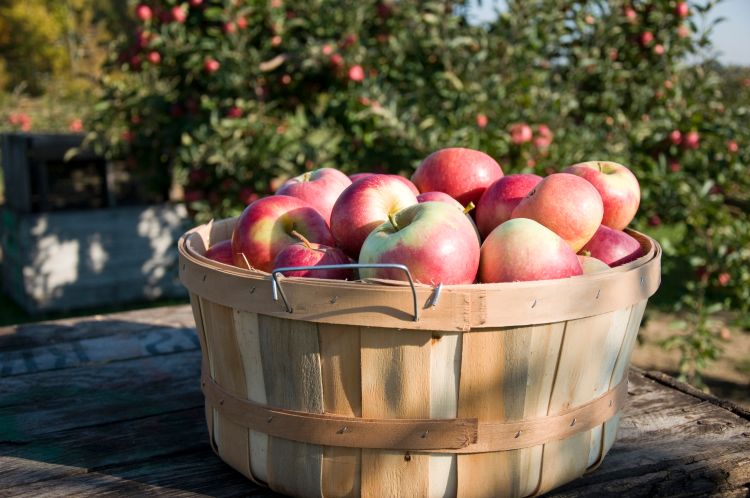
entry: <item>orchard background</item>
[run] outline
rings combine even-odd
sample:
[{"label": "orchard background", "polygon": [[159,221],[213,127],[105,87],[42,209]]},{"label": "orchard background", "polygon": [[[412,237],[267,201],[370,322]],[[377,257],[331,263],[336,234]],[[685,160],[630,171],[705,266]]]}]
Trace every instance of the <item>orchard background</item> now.
[{"label": "orchard background", "polygon": [[148,174],[156,190],[172,185],[199,222],[238,214],[250,201],[274,191],[286,178],[317,167],[336,167],[347,173],[370,171],[409,174],[432,151],[452,145],[480,149],[497,158],[506,174],[522,172],[551,173],[577,162],[594,159],[614,160],[630,167],[641,181],[642,205],[633,227],[655,237],[664,245],[664,280],[656,302],[680,313],[664,345],[681,351],[680,374],[699,384],[701,371],[720,354],[724,329],[712,318],[725,309],[739,328],[750,329],[750,129],[750,69],[720,66],[711,56],[709,13],[717,1],[635,0],[509,0],[495,21],[468,22],[470,10],[464,2],[372,0],[148,0],[126,4],[112,0],[0,0],[0,111],[4,129],[88,131],[87,145]]}]

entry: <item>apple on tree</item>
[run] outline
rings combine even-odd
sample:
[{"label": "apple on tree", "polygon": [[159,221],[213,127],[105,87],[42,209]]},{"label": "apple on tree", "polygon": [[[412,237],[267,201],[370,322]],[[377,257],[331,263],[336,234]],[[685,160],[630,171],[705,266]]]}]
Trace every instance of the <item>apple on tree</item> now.
[{"label": "apple on tree", "polygon": [[331,231],[338,247],[344,250],[350,257],[357,259],[363,243],[369,234],[396,212],[404,208],[417,203],[416,197],[409,187],[394,175],[381,175],[377,174],[357,180],[344,190],[337,200],[333,208],[330,223]]},{"label": "apple on tree", "polygon": [[484,191],[490,184],[503,176],[502,168],[492,157],[480,151],[464,148],[447,148],[436,151],[423,160],[412,176],[412,180],[420,192],[438,191],[446,193],[455,199],[462,205],[468,205],[471,201],[476,205]]},{"label": "apple on tree", "polygon": [[590,161],[573,165],[567,168],[562,172],[573,174],[584,178],[594,186],[601,196],[604,210],[602,224],[617,230],[622,230],[631,222],[636,213],[640,203],[640,188],[637,179],[628,168],[618,163],[606,161]]},{"label": "apple on tree", "polygon": [[476,208],[475,217],[478,229],[483,237],[487,236],[493,229],[511,218],[512,211],[521,201],[538,183],[542,181],[542,177],[534,174],[513,174],[504,176],[490,185],[482,195]]},{"label": "apple on tree", "polygon": [[259,199],[247,206],[238,219],[232,235],[232,249],[235,265],[244,268],[250,266],[261,271],[270,272],[273,268],[273,262],[279,252],[287,246],[299,242],[298,238],[293,235],[295,231],[301,234],[310,241],[330,246],[335,244],[326,220],[308,203],[295,197],[280,195],[274,195]]},{"label": "apple on tree", "polygon": [[555,173],[544,178],[516,207],[512,213],[512,218],[526,218],[534,220],[550,229],[568,243],[574,253],[580,250],[594,234],[601,223],[603,214],[603,203],[600,195],[592,184],[580,177],[566,173]]},{"label": "apple on tree", "polygon": [[536,221],[524,218],[514,218],[495,228],[487,237],[481,247],[481,256],[479,270],[479,280],[484,283],[542,280],[565,278],[582,274],[582,267],[576,254],[560,236]]},{"label": "apple on tree", "polygon": [[320,168],[303,174],[288,180],[277,190],[276,195],[286,195],[299,198],[308,202],[321,214],[326,221],[330,222],[331,211],[338,197],[352,182],[345,174],[333,168]]},{"label": "apple on tree", "polygon": [[[470,284],[475,281],[480,255],[480,247],[474,226],[462,211],[444,202],[431,201],[413,205],[389,215],[388,221],[384,222],[369,234],[362,247],[359,258],[359,264],[387,263],[406,265],[415,281],[432,285],[443,284]],[[361,278],[380,278],[398,280],[404,280],[405,276],[402,272],[392,269],[360,269]]]}]

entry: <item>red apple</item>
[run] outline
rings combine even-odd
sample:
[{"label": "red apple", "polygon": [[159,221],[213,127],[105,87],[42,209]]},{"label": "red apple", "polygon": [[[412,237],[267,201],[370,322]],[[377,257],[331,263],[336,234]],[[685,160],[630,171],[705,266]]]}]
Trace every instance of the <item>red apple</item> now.
[{"label": "red apple", "polygon": [[353,183],[360,179],[369,177],[375,175],[375,173],[365,172],[360,172],[362,173],[357,173],[349,175],[349,178],[351,181]]},{"label": "red apple", "polygon": [[584,245],[581,251],[584,255],[589,255],[602,261],[611,267],[615,267],[634,260],[643,255],[643,252],[640,243],[634,238],[624,232],[612,229],[602,224],[588,243]]},{"label": "red apple", "polygon": [[221,263],[234,266],[233,254],[232,251],[231,240],[224,240],[213,245],[204,253],[205,257]]},{"label": "red apple", "polygon": [[204,62],[204,70],[208,73],[213,73],[217,72],[220,68],[220,64],[216,59],[210,58],[206,58]]},{"label": "red apple", "polygon": [[679,1],[676,6],[675,10],[675,14],[679,17],[684,18],[689,16],[689,7],[686,1]]},{"label": "red apple", "polygon": [[[475,280],[479,262],[480,247],[474,227],[462,211],[446,203],[432,201],[413,205],[390,215],[389,220],[381,224],[366,238],[360,253],[359,264],[383,263],[402,264],[408,267],[414,281],[433,285],[442,284],[472,284]],[[398,270],[384,269],[360,269],[361,278],[381,278],[397,280],[405,280],[405,275]]]},{"label": "red apple", "polygon": [[388,175],[396,178],[407,186],[412,192],[416,196],[420,194],[420,191],[411,180],[402,176],[393,174],[395,175]]},{"label": "red apple", "polygon": [[604,208],[602,224],[617,230],[622,230],[631,222],[637,211],[640,203],[640,188],[637,179],[627,167],[617,163],[605,161],[590,161],[571,166],[565,169],[563,173],[570,173],[584,178],[594,186],[601,196]]},{"label": "red apple", "polygon": [[335,203],[339,196],[352,182],[344,173],[332,168],[320,168],[290,179],[276,191],[276,195],[287,195],[303,199],[313,206],[323,217],[326,221],[330,223],[331,212]]},{"label": "red apple", "polygon": [[581,264],[584,275],[602,272],[611,269],[608,265],[602,261],[594,257],[590,256],[580,255],[579,253],[578,258]]},{"label": "red apple", "polygon": [[143,22],[147,22],[153,18],[153,12],[151,8],[147,5],[143,4],[140,4],[136,6],[135,12],[138,19]]},{"label": "red apple", "polygon": [[[298,234],[301,242],[289,245],[282,249],[276,257],[273,265],[274,269],[286,267],[305,266],[340,265],[354,263],[344,252],[337,248],[309,242],[302,236]],[[307,277],[328,279],[351,280],[354,276],[353,269],[324,269],[322,270],[299,270],[282,272],[285,277]]]},{"label": "red apple", "polygon": [[556,173],[546,177],[524,198],[512,212],[512,218],[528,218],[536,221],[550,229],[566,241],[574,252],[578,251],[593,235],[601,223],[603,214],[603,203],[600,195],[592,184],[580,177],[566,173]]},{"label": "red apple", "polygon": [[492,183],[504,175],[499,164],[488,155],[480,151],[463,148],[446,148],[433,153],[423,160],[412,176],[412,180],[420,192],[439,191],[446,193],[457,200],[462,205],[468,205],[471,201],[476,205],[485,189]]},{"label": "red apple", "polygon": [[686,134],[682,143],[683,147],[687,149],[698,149],[700,142],[700,136],[698,132],[694,131],[691,131]]},{"label": "red apple", "polygon": [[528,142],[532,140],[533,133],[531,128],[528,124],[524,123],[516,123],[510,126],[511,141],[513,144],[520,145],[524,143]]},{"label": "red apple", "polygon": [[183,7],[179,6],[175,6],[170,10],[172,20],[177,23],[184,23],[187,18],[187,11]]},{"label": "red apple", "polygon": [[443,202],[453,206],[463,211],[464,207],[457,201],[454,198],[443,192],[432,191],[434,192],[427,192],[417,195],[417,199],[419,203],[429,202],[432,201]]},{"label": "red apple", "polygon": [[512,211],[531,190],[541,181],[542,177],[532,174],[512,174],[501,178],[493,183],[486,189],[477,206],[475,214],[477,225],[482,237],[486,237],[493,229],[511,218]]},{"label": "red apple", "polygon": [[552,231],[534,220],[523,218],[517,218],[510,220],[495,228],[487,237],[481,247],[481,257],[479,269],[479,280],[485,283],[542,280],[565,278],[582,274],[582,267],[576,254],[562,238]]},{"label": "red apple", "polygon": [[374,175],[356,181],[343,191],[334,205],[330,220],[330,226],[337,246],[341,248],[350,256],[357,260],[361,246],[371,231],[387,220],[390,215],[417,202],[415,194],[401,181],[394,175]]},{"label": "red apple", "polygon": [[238,219],[232,237],[232,249],[235,266],[247,268],[248,264],[256,269],[268,272],[272,270],[274,259],[283,248],[291,244],[297,243],[299,239],[293,235],[294,230],[313,242],[333,246],[334,242],[326,221],[309,203],[295,197],[280,195],[275,195],[259,199],[248,205]]}]

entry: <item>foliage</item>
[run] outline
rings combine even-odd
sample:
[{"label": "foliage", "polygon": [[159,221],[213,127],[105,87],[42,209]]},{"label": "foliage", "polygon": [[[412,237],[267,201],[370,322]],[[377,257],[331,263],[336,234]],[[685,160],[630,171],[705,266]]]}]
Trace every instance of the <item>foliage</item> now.
[{"label": "foliage", "polygon": [[[510,0],[498,19],[479,25],[468,23],[463,2],[428,0],[422,2],[299,0],[155,0],[138,5],[140,17],[134,30],[118,42],[109,65],[92,137],[111,154],[126,157],[152,170],[171,171],[185,189],[185,199],[199,220],[238,214],[247,202],[274,190],[284,178],[318,167],[333,166],[348,172],[365,170],[410,173],[425,155],[446,145],[479,148],[499,159],[505,172],[552,172],[573,163],[594,158],[614,159],[631,167],[641,181],[643,200],[636,227],[649,232],[663,230],[666,274],[695,276],[679,283],[679,304],[703,316],[717,305],[731,304],[744,310],[750,301],[749,136],[750,80],[737,80],[728,88],[716,63],[701,58],[709,48],[710,28],[698,32],[715,1],[691,1],[688,13],[677,0]],[[712,336],[704,341],[701,318],[686,336],[684,348],[705,359],[717,354]],[[529,138],[522,130],[526,124],[534,131]]]}]

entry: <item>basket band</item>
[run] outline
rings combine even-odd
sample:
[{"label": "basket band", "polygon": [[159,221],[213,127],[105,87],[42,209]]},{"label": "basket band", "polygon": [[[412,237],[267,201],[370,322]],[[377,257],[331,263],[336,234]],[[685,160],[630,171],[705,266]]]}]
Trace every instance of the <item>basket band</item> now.
[{"label": "basket band", "polygon": [[371,419],[325,414],[319,414],[268,407],[231,394],[209,376],[204,366],[202,376],[202,387],[207,403],[223,415],[246,428],[289,440],[327,446],[422,451],[445,453],[481,453],[526,448],[565,438],[601,425],[615,415],[624,405],[627,398],[627,376],[613,389],[587,403],[555,415],[512,422],[479,421],[475,418],[437,419]]}]

